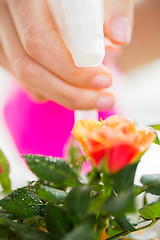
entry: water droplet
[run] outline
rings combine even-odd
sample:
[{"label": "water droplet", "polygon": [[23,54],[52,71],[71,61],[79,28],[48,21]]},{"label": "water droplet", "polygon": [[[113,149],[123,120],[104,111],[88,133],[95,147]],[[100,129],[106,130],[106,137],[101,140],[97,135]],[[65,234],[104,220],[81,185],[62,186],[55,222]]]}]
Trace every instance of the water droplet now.
[{"label": "water droplet", "polygon": [[141,146],[140,149],[141,152],[144,152],[145,151],[145,147],[143,146]]}]

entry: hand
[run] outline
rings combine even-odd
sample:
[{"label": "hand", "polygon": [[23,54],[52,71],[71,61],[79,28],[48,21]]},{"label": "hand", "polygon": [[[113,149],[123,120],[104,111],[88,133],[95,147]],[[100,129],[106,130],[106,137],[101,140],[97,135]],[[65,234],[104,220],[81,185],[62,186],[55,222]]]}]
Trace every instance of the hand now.
[{"label": "hand", "polygon": [[[70,109],[91,109],[95,108],[100,109],[107,109],[112,107],[114,103],[114,96],[108,91],[103,90],[111,85],[111,76],[107,68],[103,65],[93,68],[79,68],[74,65],[70,52],[66,48],[56,28],[56,26],[47,4],[45,0],[0,0],[0,64],[5,68],[15,75],[18,80],[28,89],[33,96],[40,100],[45,99],[50,99]],[[118,43],[123,45],[127,41],[118,41],[114,38],[112,33],[109,29],[107,24],[105,24],[105,30],[106,36]],[[125,0],[108,0],[108,2],[112,3],[108,9],[109,13],[113,12],[113,8],[112,4],[116,2],[128,3],[131,1]],[[129,9],[125,8],[126,13],[120,12],[121,16],[126,16]],[[108,17],[106,21],[110,21]],[[123,19],[120,24],[122,25]]]}]

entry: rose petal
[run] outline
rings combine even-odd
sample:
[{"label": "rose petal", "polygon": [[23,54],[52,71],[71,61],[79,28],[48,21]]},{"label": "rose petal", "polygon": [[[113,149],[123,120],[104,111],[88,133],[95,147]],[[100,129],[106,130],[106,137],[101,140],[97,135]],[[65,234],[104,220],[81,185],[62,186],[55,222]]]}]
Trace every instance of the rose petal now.
[{"label": "rose petal", "polygon": [[134,147],[130,145],[126,145],[125,144],[121,145],[113,146],[110,151],[110,154],[109,159],[107,164],[108,166],[109,171],[113,173],[117,172],[130,163],[133,162],[135,157],[140,153],[137,148]]},{"label": "rose petal", "polygon": [[97,168],[99,166],[106,155],[106,149],[104,149],[90,153],[90,156],[93,161],[93,163]]}]

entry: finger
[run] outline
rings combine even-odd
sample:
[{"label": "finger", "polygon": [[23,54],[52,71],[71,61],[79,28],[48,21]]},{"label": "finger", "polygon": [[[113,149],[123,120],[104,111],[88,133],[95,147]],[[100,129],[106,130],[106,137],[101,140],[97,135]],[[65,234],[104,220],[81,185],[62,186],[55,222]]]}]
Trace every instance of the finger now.
[{"label": "finger", "polygon": [[[43,96],[41,95],[29,88],[29,86],[23,82],[22,83],[22,84],[29,94],[31,98],[35,101],[40,102],[45,102],[47,99]],[[8,71],[11,72],[11,69],[9,64],[7,60],[2,47],[1,48],[1,43],[0,45],[0,65]]]},{"label": "finger", "polygon": [[107,109],[112,107],[114,103],[114,98],[111,93],[106,92],[102,91],[79,88],[74,86],[70,85],[51,73],[51,72],[45,69],[25,54],[23,48],[12,23],[9,13],[7,12],[7,8],[5,8],[2,15],[0,15],[1,42],[6,56],[8,61],[12,68],[16,76],[25,84],[35,91],[49,99],[56,101],[58,103],[71,109],[92,109],[96,108],[101,109]]},{"label": "finger", "polygon": [[114,42],[120,44],[126,44],[130,42],[131,38],[133,23],[134,2],[133,0],[104,0],[105,6],[105,17],[104,32],[106,37],[107,37]]},{"label": "finger", "polygon": [[17,0],[12,1],[8,0],[9,8],[13,18],[20,38],[23,46],[28,55],[32,57],[36,61],[53,73],[60,77],[62,79],[70,84],[81,87],[96,88],[103,88],[111,86],[111,76],[107,68],[102,65],[98,67],[92,68],[79,68],[75,66],[72,58],[70,53],[67,49],[59,34],[56,29],[53,19],[47,7],[46,1],[42,0],[25,0],[21,1]]},{"label": "finger", "polygon": [[[31,87],[27,86],[28,85],[24,83],[26,82],[22,82],[23,87],[26,89],[30,96],[34,101],[41,102],[45,102],[47,99],[43,96],[39,94],[31,89],[29,88]],[[8,71],[11,72],[11,68],[6,58],[4,51],[2,47],[1,42],[0,43],[0,65]]]},{"label": "finger", "polygon": [[0,45],[0,68],[1,66],[7,70],[9,70],[9,66],[4,55],[2,51],[2,50]]},{"label": "finger", "polygon": [[1,45],[1,42],[0,44],[0,66],[1,66],[7,70],[10,71],[11,70],[6,58],[5,54]]},{"label": "finger", "polygon": [[28,95],[29,93],[29,96],[34,102],[43,103],[47,101],[47,98],[46,98],[40,94],[39,94],[31,89],[27,86],[27,88],[24,84],[25,90],[26,88]]},{"label": "finger", "polygon": [[109,65],[107,64],[115,63],[117,59],[121,52],[121,48],[122,48],[120,45],[114,44],[109,39],[105,38],[105,56],[103,62],[104,65]]}]

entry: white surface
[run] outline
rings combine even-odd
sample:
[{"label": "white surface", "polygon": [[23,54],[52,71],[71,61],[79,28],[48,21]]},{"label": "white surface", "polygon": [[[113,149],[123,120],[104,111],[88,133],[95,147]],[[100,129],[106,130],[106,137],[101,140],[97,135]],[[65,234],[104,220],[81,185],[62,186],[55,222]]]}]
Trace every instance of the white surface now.
[{"label": "white surface", "polygon": [[127,114],[133,121],[144,124],[159,123],[160,123],[160,60],[158,60],[148,65],[143,68],[138,69],[128,74],[128,79],[126,79],[125,104]]}]

